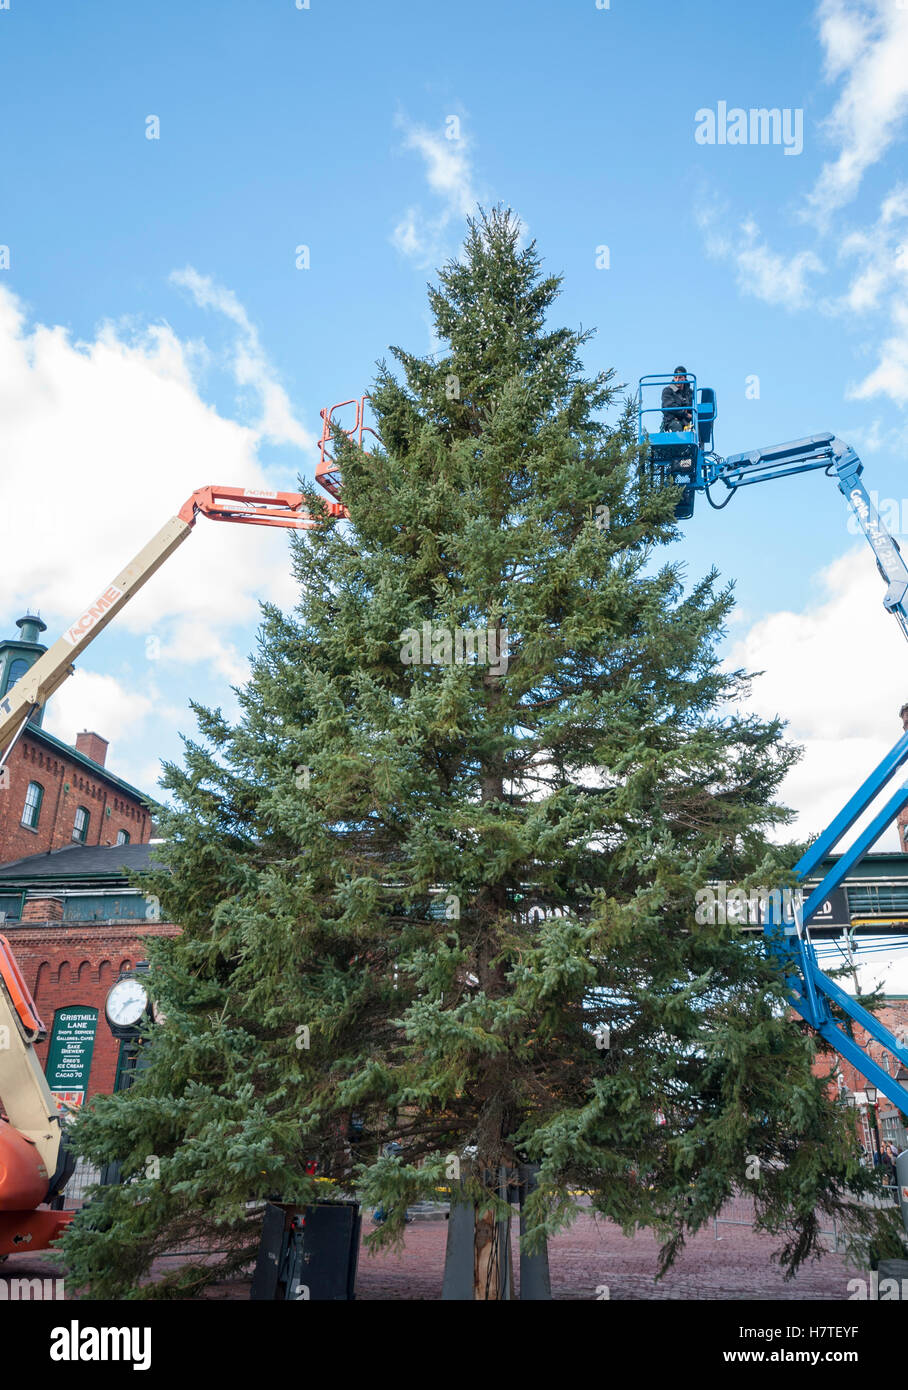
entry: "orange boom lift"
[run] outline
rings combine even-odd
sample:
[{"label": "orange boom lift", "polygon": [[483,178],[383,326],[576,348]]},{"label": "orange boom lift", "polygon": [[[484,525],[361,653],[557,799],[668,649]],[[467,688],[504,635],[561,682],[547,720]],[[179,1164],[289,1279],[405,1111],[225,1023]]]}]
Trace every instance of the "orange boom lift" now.
[{"label": "orange boom lift", "polygon": [[[62,1119],[33,1046],[46,1038],[46,1030],[6,939],[0,935],[0,1112],[0,1182],[0,1259],[10,1253],[47,1248],[62,1232],[73,1214],[41,1207],[63,1191],[73,1163],[63,1144]],[[29,720],[72,673],[74,661],[192,532],[197,518],[286,529],[314,529],[324,520],[308,511],[302,494],[210,485],[196,490],[178,511],[0,700],[0,777]],[[334,500],[324,503],[327,517],[344,519],[349,514],[339,500],[341,475],[330,449],[339,429],[362,447],[367,434],[380,442],[374,429],[365,424],[367,396],[320,411],[323,425],[316,479]],[[334,413],[354,406],[354,425],[346,429]]]}]

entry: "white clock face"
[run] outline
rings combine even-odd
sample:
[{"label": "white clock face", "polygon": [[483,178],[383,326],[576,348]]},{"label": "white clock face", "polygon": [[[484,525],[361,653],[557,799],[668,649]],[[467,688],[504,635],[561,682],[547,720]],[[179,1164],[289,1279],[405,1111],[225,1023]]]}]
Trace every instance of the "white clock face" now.
[{"label": "white clock face", "polygon": [[109,1020],[119,1026],[127,1027],[135,1025],[145,1012],[148,1004],[148,996],[142,984],[134,977],[127,977],[116,982],[108,994],[106,1009]]}]

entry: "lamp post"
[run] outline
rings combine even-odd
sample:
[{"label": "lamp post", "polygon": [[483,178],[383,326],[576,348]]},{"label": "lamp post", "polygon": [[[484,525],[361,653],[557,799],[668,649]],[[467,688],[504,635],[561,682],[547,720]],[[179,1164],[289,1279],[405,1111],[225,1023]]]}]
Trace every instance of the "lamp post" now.
[{"label": "lamp post", "polygon": [[878,1092],[876,1087],[868,1084],[864,1087],[868,1108],[868,1120],[871,1133],[872,1161],[874,1168],[878,1165],[880,1152],[879,1139],[876,1118],[876,1107]]}]

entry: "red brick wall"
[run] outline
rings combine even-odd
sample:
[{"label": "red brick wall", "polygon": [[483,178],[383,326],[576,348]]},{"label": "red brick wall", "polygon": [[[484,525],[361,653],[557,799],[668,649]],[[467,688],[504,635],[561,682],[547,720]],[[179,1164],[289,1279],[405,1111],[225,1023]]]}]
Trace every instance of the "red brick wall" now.
[{"label": "red brick wall", "polygon": [[[151,838],[151,818],[139,801],[116,790],[101,776],[94,777],[85,767],[48,748],[26,734],[14,750],[8,765],[8,785],[0,790],[0,864],[71,845],[76,809],[82,805],[90,812],[90,820],[86,845],[116,845],[118,830],[123,829],[129,833],[131,844],[145,843]],[[21,824],[27,788],[30,781],[37,781],[45,788],[38,827],[34,830]]]},{"label": "red brick wall", "polygon": [[899,813],[897,820],[900,848],[903,852],[908,852],[908,808]]},{"label": "red brick wall", "polygon": [[[834,1057],[819,1056],[814,1063],[814,1073],[821,1076],[827,1075],[838,1061],[838,1067],[850,1092],[863,1092],[867,1083],[863,1075],[850,1063],[839,1055]],[[900,1029],[908,1029],[908,1000],[894,999],[877,1012],[876,1017],[897,1037]],[[868,1035],[858,1024],[854,1022],[853,1027],[855,1041],[885,1070],[895,1068],[896,1064],[892,1056]],[[878,1116],[893,1111],[892,1104],[880,1091],[876,1108]],[[862,1128],[860,1117],[855,1115],[860,1132]],[[868,1131],[864,1130],[865,1142]]]},{"label": "red brick wall", "polygon": [[[849,1089],[863,1091],[866,1083],[864,1078],[853,1065],[841,1057],[824,1057],[817,1058],[814,1069],[817,1075],[825,1075],[831,1070],[837,1060],[841,1072]],[[908,1000],[897,999],[888,1003],[876,1013],[877,1019],[894,1034],[901,1028],[908,1028]],[[872,1056],[873,1060],[881,1064],[885,1071],[885,1060],[880,1059],[890,1056],[855,1022],[853,1026],[855,1042]]]},{"label": "red brick wall", "polygon": [[143,940],[150,936],[178,936],[180,928],[168,923],[140,924],[67,924],[51,921],[40,924],[5,924],[3,929],[48,1032],[47,1041],[35,1048],[44,1067],[57,1009],[73,1004],[98,1008],[98,1021],[87,1095],[113,1093],[120,1044],[112,1035],[103,1014],[107,992],[122,968],[129,968],[146,957]]}]

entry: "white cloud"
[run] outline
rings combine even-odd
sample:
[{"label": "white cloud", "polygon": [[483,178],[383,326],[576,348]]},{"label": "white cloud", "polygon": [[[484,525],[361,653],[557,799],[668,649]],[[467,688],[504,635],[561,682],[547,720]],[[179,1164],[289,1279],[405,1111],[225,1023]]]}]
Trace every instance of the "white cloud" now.
[{"label": "white cloud", "polygon": [[707,253],[714,258],[727,261],[734,265],[739,289],[771,305],[778,305],[790,310],[802,308],[810,300],[812,292],[810,276],[824,273],[826,267],[813,250],[805,249],[786,256],[772,250],[763,238],[755,221],[749,217],[740,222],[733,234],[721,229],[724,209],[706,204],[697,212],[697,222],[704,234]]},{"label": "white cloud", "polygon": [[874,224],[854,229],[842,238],[839,249],[839,259],[843,262],[853,261],[857,264],[848,288],[842,296],[824,305],[826,309],[848,315],[863,314],[886,306],[888,292],[904,288],[908,280],[908,255],[902,239],[908,219],[908,185],[897,185],[882,201],[878,218]]},{"label": "white cloud", "polygon": [[169,641],[162,646],[159,659],[164,662],[188,663],[195,661],[204,661],[230,684],[236,686],[244,685],[248,681],[250,674],[248,658],[239,653],[234,644],[222,639],[207,622],[196,620],[183,621]]},{"label": "white cloud", "polygon": [[[756,622],[732,645],[727,664],[765,673],[755,680],[749,706],[765,718],[779,715],[788,721],[790,739],[805,746],[804,758],[789,774],[782,792],[783,800],[797,811],[797,822],[785,834],[805,835],[823,829],[900,735],[899,707],[908,700],[908,677],[898,622],[883,609],[884,588],[868,548],[849,550],[817,575],[818,599],[800,612],[777,612]],[[891,827],[875,848],[898,849],[897,834]]]},{"label": "white cloud", "polygon": [[260,435],[277,443],[288,443],[309,451],[315,448],[315,439],[296,419],[284,388],[278,382],[261,344],[258,332],[233,292],[219,285],[209,277],[201,275],[190,265],[181,271],[172,272],[170,278],[173,283],[187,290],[200,307],[213,310],[223,315],[240,330],[233,349],[231,365],[237,385],[251,388],[261,399],[261,416],[256,428]]},{"label": "white cloud", "polygon": [[[824,310],[852,321],[863,315],[872,315],[874,334],[871,347],[877,363],[863,378],[848,389],[847,398],[861,400],[884,396],[903,407],[908,398],[908,244],[908,184],[895,186],[882,201],[875,223],[854,230],[842,239],[840,261],[855,263],[848,286],[841,295],[824,303]],[[888,315],[888,329],[880,326],[880,314]]]},{"label": "white cloud", "polygon": [[876,367],[858,383],[849,389],[848,396],[853,399],[867,399],[879,396],[886,396],[902,407],[908,399],[908,302],[892,303],[891,311],[892,332],[878,345],[879,361]]},{"label": "white cloud", "polygon": [[404,216],[395,228],[392,237],[392,244],[405,255],[413,257],[424,255],[424,248],[420,233],[417,228],[417,220],[418,214],[414,208],[409,208]]},{"label": "white cloud", "polygon": [[899,133],[908,109],[908,8],[894,0],[821,0],[817,13],[820,39],[825,51],[825,74],[828,81],[842,81],[841,92],[823,127],[838,149],[836,157],[825,164],[807,200],[810,214],[822,223],[854,197],[867,170],[882,158]]},{"label": "white cloud", "polygon": [[404,130],[403,148],[416,150],[424,159],[428,186],[451,210],[465,217],[471,212],[476,200],[473,184],[473,176],[468,155],[468,141],[462,133],[451,139],[402,118],[398,122]]},{"label": "white cloud", "polygon": [[[841,84],[836,100],[822,127],[838,152],[827,162],[806,198],[804,215],[823,232],[829,231],[831,215],[854,198],[867,170],[882,159],[900,134],[908,111],[908,5],[896,0],[820,0],[816,14],[827,82]],[[845,232],[837,251],[842,262],[856,257],[858,265],[844,294],[820,303],[823,311],[856,314],[883,308],[893,317],[892,332],[879,342],[879,366],[850,393],[856,398],[885,394],[903,403],[908,383],[908,333],[903,312],[908,254],[896,240],[908,214],[908,189],[899,185],[884,199],[876,225]],[[709,254],[734,265],[741,292],[787,309],[801,309],[814,301],[814,277],[827,270],[816,249],[809,247],[787,254],[772,250],[752,218],[747,218],[731,233],[727,231],[728,209],[701,201],[697,216]]]},{"label": "white cloud", "polygon": [[[106,324],[91,342],[73,342],[64,328],[28,324],[22,305],[7,289],[0,289],[0,417],[3,421],[4,460],[0,483],[0,553],[3,561],[5,629],[27,608],[40,610],[52,634],[81,612],[199,485],[215,482],[265,489],[280,485],[266,475],[256,453],[262,433],[222,416],[200,397],[191,372],[198,353],[163,324],[130,334]],[[256,623],[259,597],[287,605],[295,598],[285,536],[272,530],[216,524],[199,519],[193,534],[117,618],[117,630],[156,636],[182,660],[209,662],[220,675],[238,676],[242,662],[231,647],[232,631]],[[229,306],[237,318],[243,313],[235,300]]]},{"label": "white cloud", "polygon": [[841,430],[841,437],[849,442],[861,456],[878,453],[883,451],[892,452],[903,447],[904,437],[903,429],[893,426],[885,426],[879,418],[874,418],[868,426],[857,423],[849,423]]},{"label": "white cloud", "polygon": [[128,689],[115,677],[78,669],[74,674],[57,692],[46,708],[44,726],[48,731],[69,744],[74,744],[77,732],[88,729],[97,733],[110,742],[108,766],[115,755],[117,740],[139,731],[155,707],[154,701],[134,689]]},{"label": "white cloud", "polygon": [[[441,205],[436,214],[428,214],[418,207],[410,206],[392,233],[391,242],[401,253],[423,265],[434,264],[443,257],[445,237],[452,222],[474,213],[479,197],[475,186],[468,138],[462,133],[460,117],[448,117],[445,134],[436,132],[398,116],[395,123],[403,132],[402,148],[416,151],[423,159],[428,187]],[[457,135],[448,139],[447,130]]]},{"label": "white cloud", "polygon": [[882,201],[876,221],[845,233],[838,247],[838,263],[849,268],[847,282],[841,291],[817,301],[813,278],[828,270],[816,252],[808,248],[785,256],[770,249],[752,217],[740,223],[735,236],[724,230],[728,210],[719,203],[703,202],[696,214],[708,255],[733,265],[740,291],[790,311],[815,303],[822,312],[844,318],[853,326],[863,316],[873,316],[873,337],[867,349],[876,359],[874,367],[845,391],[846,399],[863,400],[885,396],[902,408],[908,400],[908,184],[894,186]]}]

